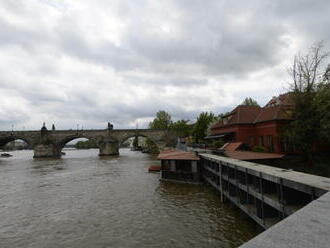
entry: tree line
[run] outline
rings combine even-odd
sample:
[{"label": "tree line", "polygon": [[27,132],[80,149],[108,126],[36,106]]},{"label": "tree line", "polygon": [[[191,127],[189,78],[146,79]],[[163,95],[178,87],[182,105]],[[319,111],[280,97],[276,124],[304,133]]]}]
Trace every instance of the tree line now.
[{"label": "tree line", "polygon": [[[229,112],[223,113],[217,115],[211,112],[202,112],[197,116],[197,120],[194,124],[190,123],[190,120],[186,120],[182,119],[181,120],[173,121],[171,115],[167,111],[161,110],[156,113],[156,116],[153,121],[149,123],[149,128],[154,129],[165,129],[173,131],[178,137],[192,137],[194,143],[199,143],[205,141],[204,138],[208,135],[210,135],[210,127],[214,124],[220,121],[224,116],[229,114]],[[240,105],[256,106],[260,105],[252,98],[248,97]]]},{"label": "tree line", "polygon": [[[295,149],[303,155],[307,161],[312,161],[313,152],[316,145],[330,145],[330,64],[328,61],[329,53],[324,51],[323,43],[319,43],[314,46],[305,54],[299,54],[295,56],[292,66],[289,70],[291,77],[291,81],[289,84],[289,90],[292,95],[292,99],[295,106],[292,112],[292,121],[288,128],[281,133],[282,136],[288,136]],[[167,129],[175,132],[178,137],[192,137],[194,142],[198,143],[204,141],[204,137],[210,133],[210,126],[221,120],[227,113],[217,115],[211,112],[203,112],[199,114],[195,123],[191,124],[189,120],[181,120],[173,121],[170,114],[163,110],[157,112],[155,119],[149,124],[149,128]],[[260,106],[254,99],[247,97],[240,105]]]}]

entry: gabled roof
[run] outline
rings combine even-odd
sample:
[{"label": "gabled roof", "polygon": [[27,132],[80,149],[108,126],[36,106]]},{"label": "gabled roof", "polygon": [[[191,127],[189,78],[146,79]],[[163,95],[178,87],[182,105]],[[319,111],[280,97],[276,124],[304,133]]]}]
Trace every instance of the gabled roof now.
[{"label": "gabled roof", "polygon": [[212,126],[211,129],[216,129],[216,128],[228,125],[239,124],[252,124],[262,109],[258,106],[253,106],[239,105],[232,111],[227,115],[223,117],[223,119]]},{"label": "gabled roof", "polygon": [[231,115],[231,118],[229,119],[227,124],[246,124],[253,123],[258,114],[260,113],[261,109],[259,106],[250,106],[240,105],[236,107],[228,116],[229,118]]},{"label": "gabled roof", "polygon": [[226,151],[235,151],[244,144],[241,142],[231,142],[227,143],[220,148]]},{"label": "gabled roof", "polygon": [[216,132],[217,129],[231,125],[238,124],[252,124],[260,122],[275,120],[291,120],[294,107],[294,103],[292,93],[288,92],[277,97],[274,97],[262,108],[258,106],[251,106],[239,105],[232,111],[228,115],[224,116],[222,120],[213,125],[211,128],[212,131]]},{"label": "gabled roof", "polygon": [[278,96],[279,97],[273,97],[262,109],[260,113],[256,119],[255,118],[255,123],[273,120],[291,120],[292,118],[292,112],[294,108],[294,105],[292,93],[289,92]]},{"label": "gabled roof", "polygon": [[259,115],[258,116],[255,121],[255,123],[273,120],[290,120],[292,119],[292,115],[293,107],[291,106],[285,106],[277,105],[279,106],[275,106],[267,107],[263,108]]},{"label": "gabled roof", "polygon": [[293,95],[293,93],[291,92],[287,92],[287,93],[279,95],[278,97],[274,97],[264,106],[266,107],[282,105],[290,106],[294,106]]}]

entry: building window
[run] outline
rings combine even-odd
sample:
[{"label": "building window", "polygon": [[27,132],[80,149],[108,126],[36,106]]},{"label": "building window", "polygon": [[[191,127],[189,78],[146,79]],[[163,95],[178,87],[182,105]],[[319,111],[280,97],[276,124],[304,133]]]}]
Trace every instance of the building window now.
[{"label": "building window", "polygon": [[293,139],[290,137],[282,137],[280,140],[281,148],[281,152],[283,152],[290,153],[295,151],[296,150],[294,144]]},{"label": "building window", "polygon": [[259,136],[259,144],[260,146],[264,146],[264,141],[263,136]]},{"label": "building window", "polygon": [[267,138],[267,143],[269,151],[272,152],[274,151],[274,147],[273,136],[272,135],[268,135]]},{"label": "building window", "polygon": [[176,163],[176,169],[177,171],[190,172],[192,171],[191,162],[190,160],[177,160]]},{"label": "building window", "polygon": [[249,143],[250,147],[253,147],[254,145],[254,138],[255,137],[251,136],[249,138]]}]

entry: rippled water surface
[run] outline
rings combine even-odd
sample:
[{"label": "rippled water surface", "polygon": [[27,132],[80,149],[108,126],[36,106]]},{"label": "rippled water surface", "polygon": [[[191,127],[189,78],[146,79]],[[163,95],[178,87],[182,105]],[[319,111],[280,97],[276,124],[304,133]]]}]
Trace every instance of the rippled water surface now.
[{"label": "rippled water surface", "polygon": [[80,247],[216,247],[236,247],[253,237],[260,231],[254,223],[236,209],[226,204],[222,204],[213,190],[206,186],[198,186],[159,182],[159,174],[147,173],[149,165],[158,163],[155,158],[149,155],[122,149],[120,157],[108,158],[98,158],[98,150],[66,150],[66,155],[61,160],[32,160],[32,151],[21,151],[11,152],[15,156],[8,158],[0,158],[0,247],[34,247]]}]

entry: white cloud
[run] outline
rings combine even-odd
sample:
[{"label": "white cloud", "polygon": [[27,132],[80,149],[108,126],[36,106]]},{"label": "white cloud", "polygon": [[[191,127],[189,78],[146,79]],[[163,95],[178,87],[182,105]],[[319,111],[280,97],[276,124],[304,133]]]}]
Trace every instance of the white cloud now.
[{"label": "white cloud", "polygon": [[326,31],[329,26],[330,3],[326,1],[266,1],[256,0],[244,2],[209,0],[169,0],[165,1],[83,0],[76,1],[62,0],[16,0],[0,2],[0,129],[10,129],[12,125],[34,129],[40,128],[43,121],[56,124],[57,128],[75,128],[77,124],[86,128],[104,128],[108,121],[114,122],[116,128],[145,126],[159,109],[170,111],[173,118],[194,119],[200,111],[212,111],[218,113],[229,110],[247,97],[253,97],[263,104],[273,95],[284,92],[289,78],[286,71],[295,53],[306,48],[316,41],[330,39]]}]

